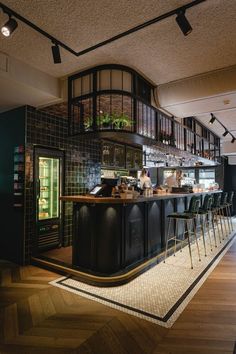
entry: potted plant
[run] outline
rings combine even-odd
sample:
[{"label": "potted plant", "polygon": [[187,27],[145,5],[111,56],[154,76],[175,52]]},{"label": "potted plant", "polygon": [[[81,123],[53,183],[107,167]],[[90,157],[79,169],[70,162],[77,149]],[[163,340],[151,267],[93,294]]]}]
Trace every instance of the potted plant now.
[{"label": "potted plant", "polygon": [[114,129],[121,129],[131,127],[132,123],[132,122],[129,116],[124,114],[119,115],[115,114],[113,114],[112,117],[112,121]]},{"label": "potted plant", "polygon": [[99,127],[106,128],[110,128],[111,126],[112,121],[111,117],[108,113],[104,113],[104,114],[97,116],[97,124]]},{"label": "potted plant", "polygon": [[83,123],[84,129],[86,131],[90,130],[92,126],[93,120],[93,118],[89,116],[85,117],[84,117]]}]

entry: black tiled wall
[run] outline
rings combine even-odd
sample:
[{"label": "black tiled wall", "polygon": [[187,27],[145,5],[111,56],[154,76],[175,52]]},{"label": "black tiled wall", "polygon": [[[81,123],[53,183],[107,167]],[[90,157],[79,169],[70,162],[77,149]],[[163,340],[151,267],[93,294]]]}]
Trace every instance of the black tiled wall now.
[{"label": "black tiled wall", "polygon": [[[44,147],[48,147],[65,150],[65,167],[64,190],[64,195],[76,195],[81,194],[92,188],[95,184],[100,183],[101,157],[101,146],[99,141],[86,139],[83,140],[79,137],[68,137],[68,123],[67,119],[53,115],[43,111],[37,110],[31,107],[27,107],[26,122],[26,129],[27,133],[26,142],[26,207],[25,233],[26,237],[25,243],[26,247],[26,262],[31,254],[33,244],[35,240],[35,222],[33,188],[33,159],[34,145]],[[64,213],[64,225],[63,246],[70,245],[72,236],[72,203],[65,203]]]}]

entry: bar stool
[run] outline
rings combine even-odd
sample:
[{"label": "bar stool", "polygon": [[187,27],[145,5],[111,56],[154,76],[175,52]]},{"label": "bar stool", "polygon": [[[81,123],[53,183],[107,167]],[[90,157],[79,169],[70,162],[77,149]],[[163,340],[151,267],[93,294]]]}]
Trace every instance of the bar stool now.
[{"label": "bar stool", "polygon": [[[206,239],[205,241],[206,229],[208,235],[210,246],[211,252],[212,250],[212,244],[210,232],[210,217],[209,213],[211,212],[211,208],[213,199],[212,199],[211,195],[205,195],[202,207],[200,208],[199,209],[198,216],[200,219],[200,223],[203,239],[204,248],[205,252],[205,256],[207,256],[206,249]],[[215,240],[215,247],[216,245],[216,238]]]},{"label": "bar stool", "polygon": [[[226,211],[227,206],[228,192],[223,192],[221,196],[220,213],[221,218],[222,218],[225,230],[225,233],[227,237],[227,233],[231,234],[230,233],[230,229],[229,220],[227,213],[227,209]],[[227,222],[228,224],[228,232],[227,231]]]},{"label": "bar stool", "polygon": [[[212,225],[214,237],[215,237],[215,232],[217,229],[219,241],[221,243],[224,236],[223,231],[222,221],[220,215],[221,194],[222,193],[215,193],[213,197],[213,201],[211,209],[212,219]],[[220,228],[219,226],[220,223]],[[221,229],[221,233],[220,231]]]},{"label": "bar stool", "polygon": [[[168,248],[168,244],[170,241],[174,241],[174,257],[176,252],[176,243],[179,242],[181,243],[181,252],[182,250],[182,245],[184,241],[186,234],[188,245],[191,264],[191,268],[193,269],[193,262],[192,257],[191,242],[190,237],[193,233],[196,242],[199,259],[201,262],[200,252],[198,242],[195,222],[197,217],[200,205],[200,197],[193,196],[190,202],[188,211],[179,213],[172,213],[167,216],[168,220],[167,234],[166,243],[165,255],[164,262],[165,262],[167,256]],[[178,237],[178,224],[181,219],[184,223],[182,239]],[[176,225],[173,237],[170,235],[170,231],[171,221],[176,221]]]},{"label": "bar stool", "polygon": [[208,214],[207,220],[209,229],[209,231],[211,231],[210,228],[210,224],[212,228],[213,235],[215,246],[216,248],[217,246],[217,244],[216,235],[214,221],[214,211],[213,213],[214,207],[213,208],[214,202],[214,198],[212,194],[210,197],[210,202]]},{"label": "bar stool", "polygon": [[233,225],[232,221],[231,210],[233,203],[234,191],[230,191],[228,194],[227,204],[226,209],[229,219],[230,223],[231,233],[233,230]]}]

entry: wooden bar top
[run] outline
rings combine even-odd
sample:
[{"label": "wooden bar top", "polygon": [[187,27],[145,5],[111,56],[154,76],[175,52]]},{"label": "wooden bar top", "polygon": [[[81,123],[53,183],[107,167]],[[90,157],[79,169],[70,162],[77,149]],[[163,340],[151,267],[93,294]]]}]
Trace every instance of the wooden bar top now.
[{"label": "wooden bar top", "polygon": [[172,193],[160,194],[156,194],[150,197],[146,197],[140,196],[137,198],[128,198],[130,199],[124,198],[102,197],[97,197],[86,195],[65,196],[61,196],[60,199],[61,200],[65,202],[83,203],[96,204],[128,204],[158,200],[170,199],[175,198],[186,197],[190,197],[194,195],[198,196],[199,195],[203,195],[207,194],[218,193],[222,191],[220,190],[216,190],[214,191],[210,191],[195,193],[180,193],[176,194]]}]

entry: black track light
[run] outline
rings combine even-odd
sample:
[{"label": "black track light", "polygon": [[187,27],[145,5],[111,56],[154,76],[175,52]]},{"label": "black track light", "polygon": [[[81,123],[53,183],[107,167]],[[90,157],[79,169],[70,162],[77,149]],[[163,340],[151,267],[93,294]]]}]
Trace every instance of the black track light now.
[{"label": "black track light", "polygon": [[53,42],[52,48],[51,46],[53,58],[54,64],[58,64],[61,63],[60,49],[57,43],[55,45]]},{"label": "black track light", "polygon": [[234,136],[231,141],[231,143],[234,143],[236,139]]},{"label": "black track light", "polygon": [[213,124],[216,119],[215,117],[211,112],[211,118],[209,122],[211,124]]},{"label": "black track light", "polygon": [[186,36],[192,32],[192,28],[185,15],[185,11],[183,10],[182,10],[177,13],[176,21],[179,26],[179,27],[185,36]]},{"label": "black track light", "polygon": [[225,137],[229,132],[226,130],[225,131],[222,135]]},{"label": "black track light", "polygon": [[2,35],[5,35],[3,36],[8,37],[14,32],[18,25],[15,19],[9,17],[9,20],[1,27],[1,31]]}]

